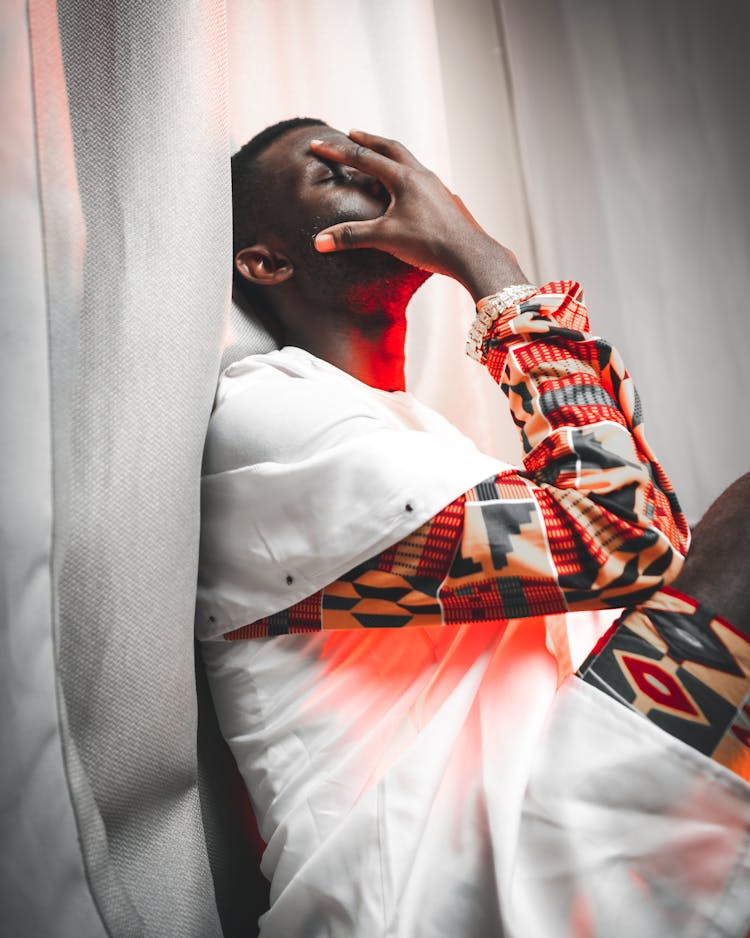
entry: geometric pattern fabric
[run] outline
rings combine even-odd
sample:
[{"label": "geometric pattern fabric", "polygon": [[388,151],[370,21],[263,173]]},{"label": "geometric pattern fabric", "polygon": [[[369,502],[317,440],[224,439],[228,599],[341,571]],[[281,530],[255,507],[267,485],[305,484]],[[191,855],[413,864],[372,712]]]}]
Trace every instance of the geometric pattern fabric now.
[{"label": "geometric pattern fabric", "polygon": [[750,639],[737,628],[688,596],[667,587],[658,592],[638,608],[627,611],[604,637],[578,671],[579,677],[643,716],[664,730],[750,781]]}]

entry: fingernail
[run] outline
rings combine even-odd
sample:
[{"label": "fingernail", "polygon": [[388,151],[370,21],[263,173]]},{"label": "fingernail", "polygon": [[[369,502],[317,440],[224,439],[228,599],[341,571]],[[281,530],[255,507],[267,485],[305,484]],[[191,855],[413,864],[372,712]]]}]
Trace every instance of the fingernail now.
[{"label": "fingernail", "polygon": [[314,241],[316,250],[323,253],[333,251],[335,248],[335,240],[332,234],[322,233],[316,236]]},{"label": "fingernail", "polygon": [[310,146],[319,145],[323,144],[324,141],[320,139],[312,139],[309,144]]},{"label": "fingernail", "polygon": [[359,129],[353,128],[349,130],[348,135],[350,136],[353,134],[360,134],[360,135],[364,133],[365,132]]}]

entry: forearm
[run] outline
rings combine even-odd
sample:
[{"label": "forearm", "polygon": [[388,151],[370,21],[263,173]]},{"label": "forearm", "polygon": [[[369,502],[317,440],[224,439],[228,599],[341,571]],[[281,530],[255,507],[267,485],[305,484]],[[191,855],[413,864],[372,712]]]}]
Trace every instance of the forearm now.
[{"label": "forearm", "polygon": [[671,485],[646,440],[639,396],[618,352],[607,341],[591,334],[580,285],[573,282],[557,282],[546,285],[493,324],[485,341],[487,370],[508,397],[513,418],[520,430],[524,448],[524,465],[533,481],[546,489],[573,490],[589,496],[606,510],[622,515],[624,522],[652,527],[679,548],[687,547],[688,528]]},{"label": "forearm", "polygon": [[471,295],[475,304],[485,297],[512,285],[526,283],[527,278],[521,269],[515,256],[512,252],[497,242],[479,227],[467,226],[457,244],[451,244],[452,252],[446,262],[445,274],[458,281]]},{"label": "forearm", "polygon": [[[488,546],[482,560],[483,571],[475,576],[477,584],[505,576],[529,582],[554,579],[568,609],[625,605],[647,594],[678,574],[689,531],[669,482],[645,441],[637,392],[618,354],[609,343],[588,333],[588,318],[578,283],[551,283],[495,321],[488,331],[479,356],[508,397],[514,419],[523,437],[525,472],[504,481],[507,495],[479,513],[474,527],[497,529],[514,518],[528,517],[509,540],[510,549],[499,561]],[[482,535],[474,534],[475,544],[461,549],[478,554]],[[440,596],[453,597],[454,589],[449,579]],[[542,545],[530,562],[529,544]]]}]

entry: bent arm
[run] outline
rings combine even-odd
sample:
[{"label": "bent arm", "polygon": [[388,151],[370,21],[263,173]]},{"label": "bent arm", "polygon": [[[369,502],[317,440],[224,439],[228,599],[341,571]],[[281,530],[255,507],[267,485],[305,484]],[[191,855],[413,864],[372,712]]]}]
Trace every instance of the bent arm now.
[{"label": "bent arm", "polygon": [[444,608],[469,601],[475,606],[496,592],[505,616],[620,606],[638,601],[678,574],[689,539],[688,527],[670,483],[645,440],[638,394],[619,354],[608,342],[591,334],[580,285],[570,282],[551,283],[495,321],[484,340],[481,360],[506,394],[523,442],[525,471],[497,477],[498,494],[476,508],[467,500],[467,523],[451,573],[439,591]]},{"label": "bent arm", "polygon": [[646,443],[636,390],[617,352],[605,341],[591,334],[579,284],[562,282],[547,285],[496,320],[484,339],[481,360],[505,393],[522,436],[525,454],[523,469],[504,472],[467,492],[406,538],[357,567],[322,590],[278,614],[226,634],[229,639],[323,629],[427,625],[514,617],[634,604],[678,574],[688,541],[688,528],[668,480]]}]

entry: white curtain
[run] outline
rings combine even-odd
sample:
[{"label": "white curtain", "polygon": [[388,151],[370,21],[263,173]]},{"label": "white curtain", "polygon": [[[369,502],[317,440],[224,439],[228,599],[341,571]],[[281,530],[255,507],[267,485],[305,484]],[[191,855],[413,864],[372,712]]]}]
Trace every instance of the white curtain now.
[{"label": "white curtain", "polygon": [[0,437],[3,455],[0,461],[0,833],[0,930],[1,934],[102,938],[106,934],[91,896],[78,843],[75,811],[70,796],[59,728],[64,713],[59,701],[54,656],[54,589],[52,577],[53,457],[51,378],[49,365],[51,301],[45,270],[55,265],[58,274],[54,303],[61,320],[74,316],[81,296],[80,258],[83,236],[54,4],[36,3],[30,12],[22,1],[5,3],[0,21],[0,108],[4,138],[0,148],[0,315],[3,321],[0,342]]},{"label": "white curtain", "polygon": [[197,781],[193,635],[201,454],[219,363],[222,328],[230,299],[226,256],[232,251],[226,82],[225,10],[221,2],[173,0],[158,4],[34,0],[2,7],[3,127],[1,193],[3,241],[2,575],[0,682],[3,696],[0,795],[0,933],[59,938],[220,936]]}]

